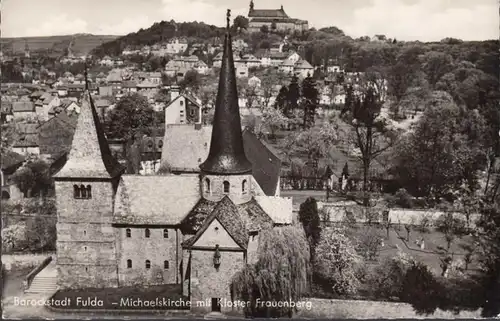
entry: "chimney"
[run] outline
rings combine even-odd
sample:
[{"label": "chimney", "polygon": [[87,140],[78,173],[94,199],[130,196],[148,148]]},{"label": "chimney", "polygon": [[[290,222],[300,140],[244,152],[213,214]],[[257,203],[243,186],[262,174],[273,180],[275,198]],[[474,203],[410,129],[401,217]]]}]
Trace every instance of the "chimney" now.
[{"label": "chimney", "polygon": [[170,88],[170,100],[172,101],[180,95],[180,87],[176,85],[172,85]]}]

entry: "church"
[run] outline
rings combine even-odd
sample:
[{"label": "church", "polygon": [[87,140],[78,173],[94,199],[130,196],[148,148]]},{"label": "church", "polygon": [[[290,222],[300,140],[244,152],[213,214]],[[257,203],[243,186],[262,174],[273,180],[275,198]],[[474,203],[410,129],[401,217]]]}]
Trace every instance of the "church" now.
[{"label": "church", "polygon": [[91,96],[86,88],[67,163],[54,176],[55,181],[57,216],[57,257],[58,285],[59,289],[108,288],[169,284],[178,285],[183,294],[193,301],[231,299],[230,282],[235,273],[256,260],[258,254],[259,234],[262,230],[292,224],[292,199],[264,193],[253,176],[251,163],[245,155],[241,128],[231,36],[228,32],[225,37],[223,57],[208,155],[199,165],[199,172],[145,176],[124,174],[124,168],[113,158]]},{"label": "church", "polygon": [[273,30],[280,31],[304,31],[309,30],[308,21],[292,18],[288,16],[284,10],[283,6],[279,9],[254,9],[254,0],[251,0],[248,16],[249,20],[249,24],[248,31],[253,32],[257,32],[261,30],[262,26],[267,26],[268,30],[273,31]]}]

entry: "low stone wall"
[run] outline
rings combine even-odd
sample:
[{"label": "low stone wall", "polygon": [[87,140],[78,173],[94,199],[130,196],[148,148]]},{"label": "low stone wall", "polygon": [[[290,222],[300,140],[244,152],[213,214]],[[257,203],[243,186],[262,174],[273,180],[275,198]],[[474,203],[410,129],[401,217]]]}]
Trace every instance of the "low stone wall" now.
[{"label": "low stone wall", "polygon": [[297,318],[338,318],[361,319],[368,318],[372,319],[383,318],[389,319],[396,318],[442,318],[446,319],[465,318],[476,318],[480,317],[480,311],[463,311],[457,315],[451,312],[438,310],[432,315],[424,316],[418,315],[412,307],[406,303],[372,301],[350,300],[338,300],[310,298],[304,300],[311,303],[311,310],[300,309],[296,315]]},{"label": "low stone wall", "polygon": [[[383,208],[378,209],[370,209],[370,215],[368,215],[365,208],[352,202],[342,202],[330,203],[318,202],[318,208],[326,214],[326,222],[335,223],[339,223],[348,221],[348,212],[354,218],[357,223],[367,223],[370,216],[371,222],[376,222],[383,223]],[[394,208],[396,209],[389,209],[388,219],[392,224],[419,225],[423,220],[427,220],[430,227],[446,212],[436,210],[404,209]],[[474,228],[475,222],[479,219],[479,214],[472,214],[470,217],[470,226]],[[455,217],[464,221],[466,220],[465,214],[459,213],[452,213]],[[320,213],[320,217],[325,214]]]},{"label": "low stone wall", "polygon": [[33,267],[40,265],[47,257],[55,255],[55,253],[28,254],[2,254],[2,262],[5,266],[5,270],[8,271],[15,269]]}]

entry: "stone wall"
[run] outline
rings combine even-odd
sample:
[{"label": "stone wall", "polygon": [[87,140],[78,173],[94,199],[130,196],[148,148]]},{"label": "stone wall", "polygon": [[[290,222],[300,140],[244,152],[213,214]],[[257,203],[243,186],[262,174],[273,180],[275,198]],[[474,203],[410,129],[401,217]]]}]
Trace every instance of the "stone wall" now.
[{"label": "stone wall", "polygon": [[58,284],[61,289],[69,288],[73,289],[86,288],[93,288],[116,287],[118,286],[117,279],[117,272],[116,265],[103,265],[63,264],[58,264],[57,268],[58,276]]},{"label": "stone wall", "polygon": [[[250,201],[252,196],[251,192],[251,181],[252,183],[251,175],[229,175],[225,176],[213,175],[203,175],[202,179],[202,183],[203,197],[209,200],[214,201],[218,201],[222,199],[227,194],[235,204],[240,204],[245,203]],[[228,181],[230,184],[230,189],[228,194],[224,193],[223,184],[224,181]],[[242,192],[242,185],[245,180],[246,182],[246,192]],[[206,181],[207,177],[210,181],[210,190],[207,189],[207,185]]]},{"label": "stone wall", "polygon": [[[119,286],[167,284],[175,284],[180,282],[180,270],[179,270],[181,250],[180,246],[181,240],[179,239],[178,230],[173,228],[167,228],[168,234],[168,238],[164,238],[164,228],[149,227],[150,237],[146,239],[145,234],[146,228],[123,227],[115,228],[118,267],[119,273]],[[132,268],[127,268],[127,260],[132,260]],[[126,230],[129,228],[131,232],[131,237],[126,237]],[[145,261],[150,260],[150,268],[146,269]],[[168,261],[168,268],[164,268],[164,261]]]},{"label": "stone wall", "polygon": [[[211,306],[205,306],[199,302],[211,302],[211,298],[219,298],[231,301],[231,293],[230,288],[232,277],[245,266],[244,257],[244,252],[237,252],[221,251],[221,266],[217,269],[214,267],[213,262],[214,251],[207,251],[193,250],[191,256],[191,299],[193,312],[207,312],[211,311]],[[223,305],[220,310],[223,312],[231,311],[232,308]]]},{"label": "stone wall", "polygon": [[[55,185],[58,226],[57,231],[57,246],[58,284],[60,288],[111,287],[117,286],[118,280],[115,243],[112,225],[114,188],[111,181],[80,181],[76,182],[66,181],[56,181]],[[92,185],[92,197],[88,199],[74,199],[74,184]]]}]

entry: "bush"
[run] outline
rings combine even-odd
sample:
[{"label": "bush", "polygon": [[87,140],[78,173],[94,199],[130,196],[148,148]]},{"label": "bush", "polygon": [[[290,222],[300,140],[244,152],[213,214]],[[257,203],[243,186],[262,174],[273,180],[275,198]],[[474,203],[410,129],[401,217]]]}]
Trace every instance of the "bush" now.
[{"label": "bush", "polygon": [[390,300],[399,300],[402,293],[402,287],[408,268],[415,262],[412,258],[401,252],[400,252],[395,256],[390,258],[386,258],[371,270],[367,278],[367,283],[370,287],[370,296],[377,299]]},{"label": "bush", "polygon": [[402,301],[411,304],[417,313],[418,314],[433,314],[437,308],[437,303],[441,294],[441,286],[434,276],[429,270],[427,266],[420,262],[416,263],[413,263],[406,272],[402,285],[401,296]]},{"label": "bush", "polygon": [[406,189],[402,188],[395,193],[395,204],[400,207],[403,208],[407,208],[409,209],[414,207],[414,204],[412,196],[408,193]]},{"label": "bush", "polygon": [[335,228],[322,231],[320,241],[316,248],[316,254],[314,262],[314,275],[316,283],[323,285],[324,289],[336,294],[341,295],[351,294],[356,292],[360,284],[357,274],[357,267],[362,261],[354,249],[353,245],[342,229]]},{"label": "bush", "polygon": [[19,224],[15,224],[2,229],[2,252],[5,253],[20,251],[24,250],[27,246],[26,237],[25,238],[26,232],[26,226]]},{"label": "bush", "polygon": [[47,218],[37,216],[27,221],[26,228],[25,238],[27,245],[28,250],[32,253],[36,253],[48,251],[54,251],[56,247],[57,232],[56,227],[56,220],[54,219],[52,220]]}]

